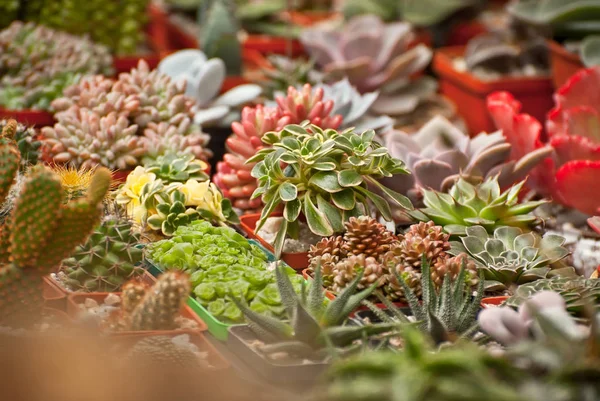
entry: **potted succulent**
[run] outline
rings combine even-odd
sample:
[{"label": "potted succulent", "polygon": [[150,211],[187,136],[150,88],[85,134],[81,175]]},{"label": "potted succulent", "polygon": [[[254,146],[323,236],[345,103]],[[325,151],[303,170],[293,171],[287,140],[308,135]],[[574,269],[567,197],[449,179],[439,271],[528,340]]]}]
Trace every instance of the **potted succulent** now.
[{"label": "potted succulent", "polygon": [[284,207],[283,212],[284,219],[274,243],[275,256],[281,255],[286,236],[290,234],[295,237],[298,232],[298,218],[302,213],[312,233],[322,236],[329,236],[344,229],[343,223],[353,216],[371,213],[371,201],[386,220],[392,220],[391,210],[387,201],[367,186],[373,186],[404,208],[413,208],[409,200],[379,183],[378,178],[407,173],[402,162],[389,156],[386,149],[374,141],[375,132],[371,130],[358,134],[349,129],[341,133],[331,129],[324,130],[315,125],[288,125],[278,132],[268,132],[262,140],[273,147],[260,150],[249,162],[258,162],[252,170],[252,175],[260,183],[251,197],[256,198],[260,196],[265,204],[257,229],[263,225],[271,214],[281,203]]},{"label": "potted succulent", "polygon": [[441,114],[449,118],[454,118],[456,109],[448,100],[436,94],[437,88],[436,81],[428,77],[422,77],[421,73],[431,60],[432,51],[422,44],[410,47],[414,36],[411,25],[405,22],[385,23],[374,15],[366,15],[353,18],[341,27],[319,26],[305,29],[299,37],[310,56],[315,59],[317,67],[325,74],[324,80],[335,82],[345,77],[362,94],[379,91],[379,95],[370,108],[371,114],[390,116],[394,121],[394,126],[412,131],[417,129],[435,115]]},{"label": "potted succulent", "polygon": [[[164,271],[174,270],[187,272],[190,276],[191,292],[188,304],[207,324],[210,332],[219,340],[226,340],[228,336],[227,330],[231,325],[243,323],[242,313],[228,297],[230,292],[239,298],[243,297],[253,310],[279,317],[283,316],[284,308],[277,292],[271,261],[273,257],[255,243],[248,240],[229,227],[215,227],[205,221],[194,221],[188,225],[179,227],[171,238],[149,244],[146,248],[146,260],[150,267],[150,272],[155,275],[159,275]],[[304,279],[287,266],[286,270],[299,293]]]},{"label": "potted succulent", "polygon": [[211,153],[206,147],[209,138],[198,126],[193,124],[195,101],[185,95],[185,82],[172,82],[169,77],[155,70],[151,71],[147,63],[140,61],[138,67],[130,72],[122,74],[115,80],[101,76],[89,77],[66,89],[63,96],[53,101],[52,106],[56,111],[57,123],[52,127],[46,127],[42,130],[44,155],[50,160],[59,164],[68,164],[86,168],[101,165],[114,169],[129,171],[141,163],[144,158],[154,158],[169,153],[189,153],[202,160],[208,160]]},{"label": "potted succulent", "polygon": [[440,76],[440,92],[453,100],[465,120],[470,133],[474,135],[483,131],[490,132],[495,126],[486,111],[486,96],[495,91],[508,90],[523,103],[527,113],[541,119],[552,107],[551,97],[553,88],[550,76],[547,46],[544,39],[516,25],[507,31],[481,35],[471,39],[465,47],[448,47],[437,50],[433,64],[434,71]]},{"label": "potted succulent", "polygon": [[150,332],[154,334],[158,332],[203,331],[207,329],[206,324],[196,316],[190,308],[185,305],[190,289],[189,277],[185,274],[180,272],[169,272],[162,275],[153,283],[149,283],[135,279],[129,281],[123,285],[121,293],[108,293],[94,292],[86,294],[70,294],[68,300],[67,311],[75,320],[94,325],[103,332],[123,335],[135,332]]},{"label": "potted succulent", "polygon": [[[548,115],[545,134],[541,123],[528,115],[520,112],[520,104],[509,93],[495,93],[488,98],[488,106],[492,117],[507,139],[513,146],[513,152],[523,155],[545,146],[551,146],[554,152],[539,166],[531,171],[526,185],[541,195],[550,197],[557,203],[568,207],[562,211],[551,210],[545,224],[565,237],[573,237],[573,264],[581,274],[587,277],[600,263],[596,255],[598,240],[594,233],[587,231],[586,215],[595,215],[600,205],[594,190],[600,169],[597,146],[597,133],[593,123],[599,119],[593,93],[598,86],[600,69],[596,67],[580,71],[555,93],[556,106]],[[583,217],[573,213],[573,209],[583,213]]]},{"label": "potted succulent", "polygon": [[[284,322],[269,316],[258,313],[247,306],[245,302],[232,297],[244,315],[248,325],[231,327],[228,344],[237,354],[269,380],[279,382],[311,382],[321,375],[328,364],[331,353],[346,354],[361,348],[354,342],[384,333],[393,332],[398,323],[385,323],[366,326],[353,326],[345,323],[350,312],[375,290],[375,285],[352,296],[361,277],[357,277],[349,287],[335,300],[328,302],[322,287],[320,271],[316,270],[315,279],[308,289],[304,298],[298,295],[284,270],[280,266],[276,270],[277,278],[277,289],[284,304],[288,321]],[[303,316],[302,320],[296,317]]]},{"label": "potted succulent", "polygon": [[[516,18],[533,26],[541,27],[551,33],[551,38],[548,42],[550,49],[554,87],[558,88],[566,83],[569,77],[585,66],[590,67],[598,65],[597,60],[598,49],[594,39],[590,35],[600,34],[600,25],[596,22],[600,7],[597,3],[581,0],[571,0],[559,1],[546,0],[538,2],[515,2],[507,7],[508,12]],[[589,36],[589,40],[584,39]]]},{"label": "potted succulent", "polygon": [[112,74],[112,60],[108,48],[93,42],[86,38],[81,38],[32,23],[24,23],[17,21],[0,32],[0,46],[3,50],[0,62],[0,118],[16,118],[21,122],[40,127],[52,125],[54,121],[52,114],[53,110],[51,106],[52,101],[61,96],[63,89],[78,82],[81,76],[99,74]]}]

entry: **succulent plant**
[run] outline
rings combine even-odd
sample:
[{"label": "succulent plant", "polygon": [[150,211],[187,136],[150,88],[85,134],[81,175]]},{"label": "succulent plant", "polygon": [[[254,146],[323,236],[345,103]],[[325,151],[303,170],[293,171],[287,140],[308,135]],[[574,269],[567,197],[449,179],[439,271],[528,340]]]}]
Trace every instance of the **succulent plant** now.
[{"label": "succulent plant", "polygon": [[382,324],[366,326],[353,326],[344,324],[351,312],[366,298],[374,291],[374,286],[355,294],[361,275],[356,278],[349,287],[337,296],[336,299],[327,304],[320,271],[316,269],[314,280],[303,296],[296,293],[288,276],[279,266],[276,270],[277,280],[277,287],[290,323],[255,312],[242,301],[232,298],[244,315],[249,326],[260,341],[265,343],[258,348],[263,354],[268,356],[274,353],[286,353],[304,358],[321,359],[327,355],[329,344],[337,348],[349,347],[354,341],[366,338],[371,335],[392,331],[397,324]]},{"label": "succulent plant", "polygon": [[518,154],[511,144],[500,131],[491,134],[481,133],[472,138],[443,117],[435,117],[414,134],[394,130],[385,134],[384,143],[391,155],[407,162],[407,167],[413,174],[384,179],[382,182],[387,186],[410,197],[415,202],[419,202],[423,188],[447,193],[460,177],[470,181],[489,178],[498,175],[498,183],[502,189],[526,178],[528,173],[552,153],[551,147],[542,147],[526,154]]},{"label": "succulent plant", "polygon": [[200,7],[198,15],[198,23],[201,27],[200,38],[200,46],[209,58],[218,57],[225,63],[228,75],[235,75],[240,76],[242,72],[242,52],[241,45],[238,38],[239,25],[234,13],[234,6],[231,0],[207,0],[208,6],[205,12]]},{"label": "succulent plant", "polygon": [[88,39],[74,36],[39,25],[16,21],[0,32],[0,106],[10,109],[35,109],[50,110],[52,100],[60,97],[64,89],[78,82],[82,76],[102,73],[110,75],[112,68],[112,59],[106,47],[94,43]]},{"label": "succulent plant", "polygon": [[540,223],[540,219],[529,212],[548,201],[542,200],[519,203],[518,195],[526,181],[514,185],[505,191],[501,191],[497,175],[477,184],[473,184],[460,177],[447,193],[443,193],[432,190],[423,190],[423,200],[426,207],[410,213],[416,218],[422,221],[431,220],[437,224],[442,225],[447,233],[456,236],[466,235],[466,227],[479,225],[489,232],[500,226],[508,226],[530,228]]},{"label": "succulent plant", "polygon": [[307,83],[313,85],[317,84],[321,79],[321,74],[314,70],[314,60],[294,59],[281,55],[273,54],[267,57],[268,67],[260,68],[264,78],[258,82],[263,89],[263,93],[267,98],[271,99],[280,93],[285,93],[290,86],[295,87],[301,87]]},{"label": "succulent plant", "polygon": [[194,208],[185,208],[186,198],[184,194],[178,190],[175,190],[169,194],[167,202],[157,204],[156,207],[157,213],[148,217],[147,222],[148,226],[154,230],[161,231],[166,236],[171,236],[175,233],[176,228],[183,225],[187,225],[192,221],[199,219],[200,215]]},{"label": "succulent plant", "polygon": [[92,234],[84,244],[79,245],[73,254],[62,262],[61,270],[66,276],[64,281],[67,288],[76,291],[82,290],[86,292],[111,292],[118,291],[124,283],[133,277],[140,274],[143,270],[139,265],[143,258],[143,250],[136,248],[140,240],[139,233],[134,232],[132,222],[126,220],[114,218],[109,218],[104,220],[100,226],[96,228]]},{"label": "succulent plant", "polygon": [[250,174],[255,164],[246,162],[259,150],[270,145],[262,143],[261,139],[266,132],[282,130],[287,124],[298,124],[306,120],[322,128],[337,128],[341,123],[341,116],[331,114],[333,107],[333,102],[323,100],[324,91],[320,88],[313,89],[308,83],[300,90],[290,87],[286,96],[276,97],[277,107],[264,107],[259,105],[253,108],[247,107],[242,110],[242,120],[232,123],[233,134],[227,139],[226,144],[228,152],[223,156],[223,161],[217,164],[217,172],[214,177],[214,181],[223,192],[224,196],[231,199],[233,207],[246,211],[260,208],[261,204],[260,199],[250,199],[253,192],[257,186],[257,181]]},{"label": "succulent plant", "polygon": [[152,369],[184,369],[194,371],[200,367],[208,367],[208,362],[202,359],[202,354],[193,350],[194,345],[187,346],[179,341],[176,337],[162,336],[153,336],[149,337],[145,337],[136,342],[134,346],[128,351],[126,358],[140,366],[146,366]]},{"label": "succulent plant", "polygon": [[287,38],[294,38],[298,36],[300,32],[300,28],[283,17],[282,13],[288,9],[288,4],[286,0],[253,0],[249,1],[243,0],[242,1],[236,0],[237,5],[236,12],[236,16],[239,20],[244,30],[250,33],[255,33]]},{"label": "succulent plant", "polygon": [[204,172],[207,168],[208,164],[201,160],[197,159],[191,154],[169,154],[160,156],[155,160],[145,165],[146,172],[155,174],[156,178],[160,179],[167,183],[178,182],[184,183],[190,179],[194,179],[200,181],[205,181],[209,179],[208,175]]},{"label": "succulent plant", "polygon": [[531,172],[528,185],[542,195],[549,195],[556,201],[592,216],[600,207],[600,202],[595,194],[596,183],[600,178],[600,133],[596,126],[600,118],[596,89],[600,87],[600,67],[581,70],[570,79],[555,94],[555,108],[548,113],[546,124],[547,140],[544,139],[541,124],[529,115],[519,113],[521,105],[513,96],[505,92],[491,94],[488,98],[488,108],[498,128],[502,129],[505,136],[513,148],[513,152],[522,155],[548,145],[554,149],[552,156]]},{"label": "succulent plant", "polygon": [[[0,270],[0,291],[2,295],[0,305],[0,316],[5,317],[11,314],[39,309],[42,301],[41,297],[42,277],[58,267],[62,260],[69,256],[76,246],[85,241],[95,225],[99,222],[102,211],[101,203],[109,189],[111,178],[110,172],[105,169],[98,169],[93,178],[85,198],[68,204],[63,204],[63,190],[57,177],[42,165],[31,168],[8,221],[0,229],[0,260],[3,264]],[[19,168],[20,156],[12,136],[17,128],[16,121],[12,120],[4,127],[0,145],[0,198],[4,200]]]},{"label": "succulent plant", "polygon": [[[252,171],[252,176],[259,180],[259,185],[252,198],[262,197],[265,205],[256,229],[260,228],[275,208],[281,204],[285,205],[283,214],[285,218],[274,244],[276,256],[280,254],[286,234],[297,232],[298,216],[303,213],[312,232],[323,237],[344,230],[343,223],[353,216],[368,214],[372,210],[368,202],[372,202],[385,219],[391,220],[391,211],[387,201],[367,188],[367,184],[372,184],[404,208],[413,208],[407,198],[384,187],[376,180],[382,177],[406,173],[401,160],[390,157],[386,149],[373,140],[375,134],[372,130],[358,134],[350,130],[340,133],[332,129],[323,130],[315,125],[289,125],[279,132],[270,132],[263,137],[263,141],[272,147],[260,151],[248,162],[258,162]],[[281,167],[280,162],[286,163],[285,171]]]},{"label": "succulent plant", "polygon": [[201,125],[208,125],[216,123],[226,126],[240,117],[240,111],[241,107],[251,102],[260,95],[261,89],[258,85],[248,84],[238,86],[223,94],[218,96],[226,76],[226,65],[223,59],[214,57],[209,59],[203,51],[192,49],[184,49],[176,52],[162,59],[157,68],[159,72],[168,76],[175,82],[179,83],[185,81],[185,94],[195,100],[197,108],[194,112],[194,123]]},{"label": "succulent plant", "polygon": [[[28,127],[22,124],[18,124],[14,137],[21,156],[21,165],[20,170],[25,171],[30,166],[37,164],[40,154],[41,143],[35,130],[33,127]],[[0,120],[0,131],[6,126],[9,120]]]},{"label": "succulent plant", "polygon": [[58,122],[53,126],[42,129],[44,149],[57,163],[69,163],[88,168],[100,164],[111,168],[130,169],[139,163],[142,157],[155,158],[162,154],[184,152],[205,160],[211,155],[206,148],[208,136],[192,123],[194,102],[184,95],[185,84],[171,82],[170,78],[155,71],[151,71],[143,59],[130,73],[120,74],[117,81],[99,76],[83,80],[78,84],[64,90],[64,97],[54,101],[51,106],[58,111],[55,116]]},{"label": "succulent plant", "polygon": [[520,285],[512,296],[506,301],[505,305],[515,308],[519,307],[530,298],[544,291],[552,291],[560,295],[563,299],[566,306],[566,310],[575,317],[580,318],[585,317],[585,309],[586,305],[593,305],[596,309],[600,309],[600,280],[596,279],[589,279],[582,277],[563,277],[555,276],[555,277],[537,280],[531,283]]},{"label": "succulent plant", "polygon": [[461,242],[453,242],[451,253],[456,254],[465,253],[475,260],[479,269],[483,271],[486,280],[485,291],[502,291],[509,290],[514,286],[545,278],[550,274],[562,274],[576,277],[574,269],[561,262],[570,252],[562,246],[565,241],[563,237],[551,234],[541,235],[534,232],[526,232],[516,227],[499,227],[494,230],[493,237],[489,235],[487,229],[481,226],[466,227],[466,236],[460,238]]}]

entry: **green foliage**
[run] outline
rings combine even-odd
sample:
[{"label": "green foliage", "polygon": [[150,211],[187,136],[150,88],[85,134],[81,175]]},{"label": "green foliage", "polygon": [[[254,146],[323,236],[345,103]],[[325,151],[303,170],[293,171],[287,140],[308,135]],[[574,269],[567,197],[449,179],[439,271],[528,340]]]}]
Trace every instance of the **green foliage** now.
[{"label": "green foliage", "polygon": [[507,226],[529,228],[539,223],[541,219],[529,213],[539,206],[548,202],[544,200],[520,203],[518,198],[525,181],[516,184],[502,193],[498,181],[498,177],[491,177],[483,182],[474,184],[460,178],[447,194],[432,190],[423,189],[423,193],[425,208],[413,213],[414,217],[422,221],[434,221],[436,225],[441,225],[448,234],[459,236],[466,235],[466,227],[480,225],[490,233],[499,226]]},{"label": "green foliage", "polygon": [[207,12],[203,12],[201,7],[198,12],[198,21],[201,28],[200,35],[201,48],[206,55],[208,59],[215,58],[221,59],[225,64],[228,75],[241,75],[242,71],[242,56],[241,45],[237,36],[240,28],[234,13],[234,7],[230,4],[228,0],[208,0],[210,5]]},{"label": "green foliage", "polygon": [[191,222],[200,218],[200,214],[193,208],[186,208],[185,203],[186,199],[184,194],[178,190],[174,190],[169,196],[168,202],[160,203],[156,205],[157,213],[151,216],[147,219],[147,223],[150,228],[157,231],[161,231],[166,236],[172,236],[177,228],[177,227],[182,226],[189,225]]},{"label": "green foliage", "polygon": [[207,166],[205,162],[197,159],[191,154],[177,154],[169,153],[169,154],[157,157],[155,160],[145,164],[146,172],[155,174],[157,178],[162,180],[166,183],[179,182],[184,183],[190,179],[195,179],[199,181],[205,181],[209,179],[208,175],[203,171]]},{"label": "green foliage", "polygon": [[[340,133],[332,129],[323,130],[316,125],[288,125],[280,132],[270,132],[264,135],[263,141],[272,147],[261,150],[247,162],[258,162],[252,170],[252,176],[258,179],[259,185],[251,198],[261,197],[265,205],[256,229],[260,228],[279,204],[284,203],[284,220],[275,242],[275,253],[280,256],[286,233],[298,233],[298,216],[303,212],[310,230],[318,235],[329,236],[344,229],[343,223],[353,216],[371,214],[371,202],[387,221],[392,221],[392,213],[387,200],[370,189],[369,185],[381,191],[399,205],[408,209],[413,207],[406,197],[383,186],[378,180],[383,177],[390,177],[396,174],[407,174],[402,161],[391,157],[385,148],[373,140],[376,132],[370,130],[358,135],[350,129]],[[286,163],[283,170],[280,162]]]},{"label": "green foliage", "polygon": [[[281,317],[284,313],[279,294],[272,289],[275,282],[275,274],[268,269],[269,263],[267,256],[258,246],[249,243],[244,237],[227,227],[215,227],[205,221],[194,221],[190,225],[178,227],[172,238],[150,244],[147,248],[148,258],[158,267],[169,270],[181,270],[189,273],[192,287],[192,295],[218,319],[226,323],[239,323],[243,321],[240,311],[227,296],[231,293],[238,298],[243,298],[251,309],[274,316]],[[297,289],[301,287],[302,277],[295,275],[294,270],[287,268],[287,273]]]}]

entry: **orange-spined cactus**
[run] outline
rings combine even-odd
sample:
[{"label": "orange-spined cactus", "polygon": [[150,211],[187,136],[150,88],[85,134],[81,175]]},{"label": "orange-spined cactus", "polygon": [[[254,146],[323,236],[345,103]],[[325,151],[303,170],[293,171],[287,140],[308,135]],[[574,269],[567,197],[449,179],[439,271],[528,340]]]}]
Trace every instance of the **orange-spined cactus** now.
[{"label": "orange-spined cactus", "polygon": [[314,89],[307,83],[300,91],[292,87],[288,89],[287,95],[275,98],[278,107],[247,107],[243,109],[241,121],[232,123],[232,134],[226,141],[228,151],[224,156],[222,161],[218,163],[214,181],[219,187],[225,196],[231,200],[234,207],[249,212],[259,209],[262,204],[260,199],[249,200],[257,185],[256,179],[252,177],[250,173],[255,163],[246,163],[256,152],[266,146],[261,140],[262,136],[267,132],[280,130],[288,124],[298,124],[306,120],[322,128],[338,128],[342,122],[342,117],[338,115],[331,115],[334,105],[332,101],[323,101],[323,88]]}]

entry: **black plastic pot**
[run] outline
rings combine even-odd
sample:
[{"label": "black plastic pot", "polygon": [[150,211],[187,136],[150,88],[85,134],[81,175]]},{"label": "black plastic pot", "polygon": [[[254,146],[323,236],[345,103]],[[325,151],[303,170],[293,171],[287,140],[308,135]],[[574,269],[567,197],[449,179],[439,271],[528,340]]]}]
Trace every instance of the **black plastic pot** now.
[{"label": "black plastic pot", "polygon": [[229,336],[227,341],[228,349],[241,359],[242,361],[270,383],[282,384],[303,383],[311,383],[316,381],[323,373],[328,368],[329,364],[324,362],[292,363],[281,363],[269,359],[251,347],[250,344],[258,339],[247,325],[241,326],[233,326],[229,328]]},{"label": "black plastic pot", "polygon": [[232,132],[230,127],[203,127],[203,131],[209,134],[211,137],[210,141],[208,145],[209,149],[213,151],[213,155],[210,161],[211,169],[211,175],[216,173],[216,167],[218,162],[222,160],[225,152],[225,143],[226,139],[230,136]]}]

